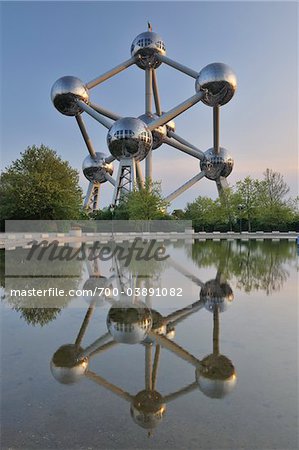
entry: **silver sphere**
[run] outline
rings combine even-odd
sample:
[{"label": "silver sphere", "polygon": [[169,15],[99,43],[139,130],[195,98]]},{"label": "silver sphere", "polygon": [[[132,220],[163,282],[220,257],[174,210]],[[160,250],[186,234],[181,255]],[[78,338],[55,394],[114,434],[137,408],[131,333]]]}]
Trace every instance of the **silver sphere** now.
[{"label": "silver sphere", "polygon": [[55,353],[52,358],[50,365],[50,369],[53,376],[57,381],[63,384],[72,384],[79,381],[82,377],[87,369],[88,365],[88,358],[78,359],[80,353],[83,349],[73,344],[68,344],[60,347]]},{"label": "silver sphere", "polygon": [[84,111],[77,105],[77,100],[81,100],[88,104],[89,99],[89,95],[88,90],[82,81],[78,78],[71,76],[65,76],[58,79],[54,84],[51,90],[51,99],[56,109],[61,113],[68,116],[76,116]]},{"label": "silver sphere", "polygon": [[131,416],[136,424],[146,429],[153,429],[161,422],[166,411],[166,405],[163,398],[159,392],[150,390],[143,390],[135,396],[130,409]]},{"label": "silver sphere", "polygon": [[127,118],[122,118],[116,121],[108,131],[107,142],[111,154],[118,160],[125,158],[134,158],[138,161],[143,160],[148,154],[152,148],[153,141],[152,134],[144,122],[138,118],[126,117]]},{"label": "silver sphere", "polygon": [[222,63],[213,63],[204,67],[199,73],[196,80],[195,85],[196,92],[203,90],[207,90],[202,100],[205,104],[212,107],[224,105],[229,102],[233,96],[237,88],[237,81],[236,76],[233,71],[229,66]]},{"label": "silver sphere", "polygon": [[234,298],[233,291],[228,283],[220,283],[217,279],[211,280],[205,283],[201,290],[200,295],[200,299],[203,300],[205,307],[208,311],[212,312],[216,311],[217,308],[219,312],[224,312],[227,308],[232,302]]},{"label": "silver sphere", "polygon": [[231,361],[223,355],[218,355],[210,354],[201,361],[201,365],[196,370],[196,380],[200,390],[207,396],[211,398],[222,398],[228,394],[234,389],[237,379],[236,371]]},{"label": "silver sphere", "polygon": [[219,154],[216,154],[213,148],[208,149],[205,153],[205,158],[200,163],[200,168],[205,171],[205,176],[209,179],[214,181],[220,177],[225,177],[229,176],[232,171],[234,164],[234,160],[225,148],[220,147]]},{"label": "silver sphere", "polygon": [[120,343],[133,344],[139,343],[143,341],[152,327],[152,318],[150,310],[142,303],[134,304],[128,301],[120,301],[110,309],[107,318],[107,327],[114,340]]},{"label": "silver sphere", "polygon": [[[153,150],[159,148],[163,143],[163,139],[167,134],[167,130],[166,125],[162,125],[152,131],[153,143],[152,148]],[[157,119],[159,116],[156,114],[144,114],[138,117],[144,122],[144,123],[148,125],[151,121]]]},{"label": "silver sphere", "polygon": [[105,158],[107,157],[104,153],[96,152],[96,158],[92,158],[89,154],[84,160],[82,166],[83,174],[89,181],[94,182],[103,183],[107,181],[105,174],[113,175],[113,164],[111,163],[109,164],[105,162]]},{"label": "silver sphere", "polygon": [[[157,311],[153,309],[151,309],[152,323],[151,331],[159,335],[163,335],[168,337],[168,334],[167,325],[162,315]],[[147,335],[142,343],[146,344],[150,344],[155,343],[155,339],[152,337]]]},{"label": "silver sphere", "polygon": [[105,304],[104,299],[105,299],[105,295],[100,296],[98,295],[93,296],[95,295],[92,294],[98,290],[96,289],[103,289],[111,287],[111,285],[109,286],[107,282],[107,278],[103,276],[97,275],[91,275],[85,282],[83,286],[83,290],[85,291],[84,300],[89,304],[93,303],[97,306],[102,306]]},{"label": "silver sphere", "polygon": [[133,40],[131,47],[131,57],[138,56],[136,63],[141,69],[152,68],[156,69],[161,63],[157,57],[157,54],[166,55],[166,49],[165,44],[159,35],[151,31],[147,31],[140,34]]}]

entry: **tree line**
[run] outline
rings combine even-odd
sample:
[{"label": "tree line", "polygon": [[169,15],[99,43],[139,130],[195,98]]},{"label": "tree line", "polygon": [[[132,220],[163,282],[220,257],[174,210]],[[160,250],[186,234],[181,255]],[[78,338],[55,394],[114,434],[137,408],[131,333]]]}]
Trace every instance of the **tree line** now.
[{"label": "tree line", "polygon": [[176,209],[170,213],[166,210],[170,205],[162,198],[161,183],[146,180],[141,190],[136,188],[123,197],[116,208],[107,207],[92,213],[82,209],[83,194],[79,184],[79,174],[67,161],[63,161],[54,151],[45,146],[29,146],[19,158],[3,171],[0,177],[0,204],[1,230],[4,231],[4,220],[64,220],[82,220],[87,219],[114,220],[170,220],[187,219],[191,220],[196,231],[247,231],[299,230],[298,198],[288,198],[289,188],[282,175],[270,169],[265,170],[262,181],[249,176],[237,182],[235,186],[226,190],[215,200],[201,195],[183,209]]}]

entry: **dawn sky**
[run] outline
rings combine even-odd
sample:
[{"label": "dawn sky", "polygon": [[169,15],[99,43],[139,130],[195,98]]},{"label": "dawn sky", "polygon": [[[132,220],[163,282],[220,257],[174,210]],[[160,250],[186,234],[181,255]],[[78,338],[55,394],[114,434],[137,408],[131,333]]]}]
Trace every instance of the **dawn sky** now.
[{"label": "dawn sky", "polygon": [[[2,30],[2,103],[1,126],[2,166],[8,166],[27,146],[44,144],[56,150],[61,157],[80,170],[81,184],[85,191],[88,185],[81,172],[81,165],[87,151],[74,118],[63,116],[53,107],[50,98],[50,90],[56,79],[64,75],[74,75],[87,82],[130,57],[130,45],[134,38],[147,28],[147,21],[152,22],[153,30],[162,36],[166,45],[167,56],[197,71],[212,62],[224,62],[233,68],[238,78],[238,90],[233,99],[220,110],[220,144],[231,153],[235,161],[235,167],[228,180],[231,185],[247,175],[260,178],[267,167],[282,173],[290,186],[293,197],[297,194],[297,91],[297,2],[32,2],[1,2]],[[91,90],[91,100],[123,116],[138,116],[144,112],[144,71],[134,66]],[[163,144],[153,155],[154,180],[162,180],[162,190],[165,195],[171,192],[199,171],[199,161]],[[212,110],[201,102],[175,120],[178,134],[204,151],[212,146]],[[195,93],[194,80],[163,64],[157,71],[162,108],[166,111]],[[205,178],[173,203],[171,209],[183,207],[199,195],[207,195],[216,198],[216,184]],[[97,151],[109,153],[106,143],[107,130],[84,113],[86,125]],[[102,188],[101,208],[111,202],[112,187],[106,183]]]}]

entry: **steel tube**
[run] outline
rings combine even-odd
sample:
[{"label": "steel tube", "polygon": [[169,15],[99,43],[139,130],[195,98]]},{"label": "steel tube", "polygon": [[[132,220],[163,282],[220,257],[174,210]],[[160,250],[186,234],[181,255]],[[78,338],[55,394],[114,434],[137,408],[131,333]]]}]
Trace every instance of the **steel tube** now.
[{"label": "steel tube", "polygon": [[167,403],[191,392],[198,388],[198,385],[196,381],[194,382],[193,382],[189,385],[173,393],[167,394],[164,398],[165,403]]},{"label": "steel tube", "polygon": [[176,140],[186,146],[191,148],[197,151],[203,155],[204,155],[202,151],[197,147],[190,143],[180,136],[174,132],[170,130],[169,129],[167,133],[168,135],[168,136]]},{"label": "steel tube", "polygon": [[172,313],[165,317],[165,321],[167,324],[171,322],[172,326],[177,324],[182,321],[190,315],[198,311],[204,307],[204,303],[202,300],[198,300],[192,304],[185,307]]},{"label": "steel tube", "polygon": [[152,69],[150,68],[146,68],[145,73],[145,113],[147,114],[151,114],[152,112]]},{"label": "steel tube", "polygon": [[84,122],[81,116],[82,115],[77,115],[76,118],[77,123],[79,127],[84,140],[88,150],[92,158],[95,158],[96,154],[95,150],[87,132]]},{"label": "steel tube", "polygon": [[173,139],[172,138],[164,137],[163,139],[163,143],[164,143],[175,148],[200,160],[203,160],[204,158],[204,153],[199,150],[195,150],[192,148],[190,148],[190,147],[180,143]]},{"label": "steel tube", "polygon": [[145,175],[146,179],[152,180],[152,149],[147,156],[145,162]]},{"label": "steel tube", "polygon": [[130,402],[133,400],[133,397],[127,392],[123,390],[117,386],[109,382],[105,379],[99,375],[89,370],[85,373],[86,377],[91,380],[107,389],[118,396]]},{"label": "steel tube", "polygon": [[136,171],[136,177],[138,181],[139,185],[139,189],[140,188],[144,187],[144,181],[142,173],[141,166],[139,161],[135,161]]},{"label": "steel tube", "polygon": [[152,72],[152,81],[153,95],[155,104],[156,114],[160,116],[161,116],[162,113],[161,108],[159,92],[158,87],[156,72],[154,69]]},{"label": "steel tube", "polygon": [[117,74],[134,64],[136,60],[135,57],[129,59],[110,70],[101,75],[93,80],[92,80],[86,84],[86,88],[90,89],[96,86],[101,83]]},{"label": "steel tube", "polygon": [[114,161],[115,159],[115,157],[111,155],[112,156],[107,157],[105,160],[105,162],[109,164],[110,163]]},{"label": "steel tube", "polygon": [[194,70],[189,68],[163,55],[157,54],[158,59],[162,62],[174,68],[195,79],[197,78],[198,74],[199,73]]},{"label": "steel tube", "polygon": [[174,342],[168,339],[166,336],[160,335],[151,331],[150,333],[149,331],[149,336],[155,340],[157,344],[159,344],[163,347],[174,353],[179,357],[184,360],[193,365],[196,367],[200,364],[200,361],[195,357],[184,349]]},{"label": "steel tube", "polygon": [[205,172],[203,171],[198,174],[185,183],[179,188],[169,195],[163,199],[167,202],[171,202],[172,201],[188,189],[194,185],[194,184],[205,176]]},{"label": "steel tube", "polygon": [[176,270],[184,276],[189,279],[197,285],[201,287],[203,287],[205,284],[197,277],[183,266],[178,263],[171,258],[168,259],[168,264],[169,264]]},{"label": "steel tube", "polygon": [[106,172],[105,175],[106,180],[110,182],[114,187],[116,183],[116,182],[112,176]]},{"label": "steel tube", "polygon": [[156,390],[156,385],[158,369],[159,365],[160,355],[161,348],[159,344],[157,344],[156,347],[155,351],[153,367],[152,372],[152,390]]},{"label": "steel tube", "polygon": [[219,337],[220,328],[219,319],[219,311],[217,306],[215,310],[213,313],[213,353],[214,355],[218,355],[220,354]]},{"label": "steel tube", "polygon": [[88,207],[90,200],[91,195],[93,190],[93,184],[94,184],[93,182],[89,182],[89,183],[86,195],[84,201],[83,206],[84,208]]},{"label": "steel tube", "polygon": [[219,143],[219,117],[220,107],[218,106],[214,107],[213,108],[213,144],[214,150],[216,154],[219,154],[220,150]]},{"label": "steel tube", "polygon": [[82,359],[87,357],[101,346],[111,339],[111,334],[108,332],[107,332],[84,350],[79,354],[78,359]]},{"label": "steel tube", "polygon": [[75,342],[75,345],[79,347],[83,338],[89,323],[94,311],[95,307],[95,302],[93,302],[93,305],[89,307],[87,311],[80,329]]},{"label": "steel tube", "polygon": [[112,340],[101,346],[93,352],[90,354],[90,358],[100,354],[103,353],[111,348],[112,348],[119,344],[118,343],[117,341]]},{"label": "steel tube", "polygon": [[167,122],[171,120],[185,111],[197,103],[203,98],[204,94],[203,92],[199,92],[194,95],[177,106],[167,112],[162,114],[158,119],[152,121],[148,126],[151,132],[152,131],[156,128],[167,123]]},{"label": "steel tube", "polygon": [[109,118],[115,121],[121,118],[121,116],[99,105],[89,102],[90,107],[91,107],[100,114],[104,115],[104,116]]},{"label": "steel tube", "polygon": [[104,117],[96,111],[91,107],[84,102],[80,100],[77,101],[77,102],[80,107],[88,114],[108,129],[110,129],[112,125],[112,123],[110,122]]},{"label": "steel tube", "polygon": [[229,188],[229,186],[226,178],[224,177],[219,177],[216,181],[217,191],[218,189],[219,196],[223,195],[224,191]]},{"label": "steel tube", "polygon": [[145,386],[146,390],[151,390],[152,388],[152,344],[145,344]]}]

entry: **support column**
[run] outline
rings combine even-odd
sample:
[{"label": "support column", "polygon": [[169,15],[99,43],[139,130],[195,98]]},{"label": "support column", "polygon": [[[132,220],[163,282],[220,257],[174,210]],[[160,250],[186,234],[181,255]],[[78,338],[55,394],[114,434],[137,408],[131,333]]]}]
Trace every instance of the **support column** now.
[{"label": "support column", "polygon": [[[148,68],[145,71],[145,113],[147,114],[151,114],[152,112],[152,82],[153,78],[152,75],[152,70],[154,69]],[[151,150],[146,158],[145,163],[145,175],[146,179],[148,179],[152,180],[152,150]]]},{"label": "support column", "polygon": [[136,175],[135,160],[132,158],[125,158],[120,160],[119,165],[117,177],[115,182],[115,186],[112,203],[114,205],[118,204],[120,200],[121,196],[127,194],[132,191],[135,185],[136,179]]},{"label": "support column", "polygon": [[85,198],[84,203],[84,208],[92,212],[93,212],[99,209],[100,191],[100,183],[92,182],[90,182],[89,185]]}]

